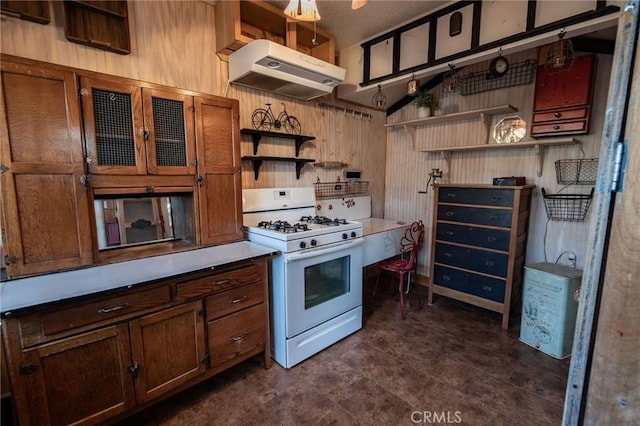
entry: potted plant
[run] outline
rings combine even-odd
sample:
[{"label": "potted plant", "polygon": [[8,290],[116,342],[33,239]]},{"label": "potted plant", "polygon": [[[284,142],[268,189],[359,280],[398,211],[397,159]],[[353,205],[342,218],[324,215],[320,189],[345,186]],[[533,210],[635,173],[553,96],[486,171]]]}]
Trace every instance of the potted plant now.
[{"label": "potted plant", "polygon": [[420,118],[425,118],[430,116],[433,108],[434,110],[437,106],[437,99],[434,92],[421,91],[415,98],[414,103],[418,108],[418,114]]}]

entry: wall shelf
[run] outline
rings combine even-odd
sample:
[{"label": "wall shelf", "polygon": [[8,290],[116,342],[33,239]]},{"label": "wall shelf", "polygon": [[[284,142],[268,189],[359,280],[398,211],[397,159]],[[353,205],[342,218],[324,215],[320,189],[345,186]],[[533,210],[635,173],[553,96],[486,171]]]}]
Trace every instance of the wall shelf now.
[{"label": "wall shelf", "polygon": [[479,119],[484,123],[485,129],[485,140],[488,144],[489,140],[491,121],[491,117],[495,115],[513,113],[519,111],[516,107],[507,104],[498,106],[448,114],[439,116],[435,116],[410,120],[394,123],[385,124],[385,127],[392,129],[399,128],[403,128],[411,138],[415,147],[415,131],[416,127],[468,120]]},{"label": "wall shelf", "polygon": [[269,161],[290,162],[295,163],[296,169],[296,179],[299,179],[301,170],[303,166],[307,163],[312,163],[316,161],[313,159],[307,159],[284,157],[256,156],[244,156],[241,160],[247,160],[253,162],[254,176],[255,180],[257,180],[259,176],[259,170],[264,160],[265,161]]},{"label": "wall shelf", "polygon": [[260,142],[263,137],[269,137],[294,140],[295,142],[295,156],[298,157],[302,144],[308,141],[315,140],[315,137],[311,136],[300,135],[283,133],[267,131],[263,131],[244,128],[246,129],[241,129],[241,134],[250,135],[252,136],[253,144],[253,154],[257,156],[258,149]]},{"label": "wall shelf", "polygon": [[482,144],[462,146],[442,147],[421,149],[420,151],[430,153],[440,153],[442,157],[447,163],[447,167],[450,171],[450,158],[452,152],[507,149],[530,148],[534,149],[537,159],[537,177],[542,176],[542,168],[544,157],[544,148],[550,146],[555,146],[579,144],[579,140],[572,138],[554,138],[556,139],[541,140],[541,139],[508,144]]}]

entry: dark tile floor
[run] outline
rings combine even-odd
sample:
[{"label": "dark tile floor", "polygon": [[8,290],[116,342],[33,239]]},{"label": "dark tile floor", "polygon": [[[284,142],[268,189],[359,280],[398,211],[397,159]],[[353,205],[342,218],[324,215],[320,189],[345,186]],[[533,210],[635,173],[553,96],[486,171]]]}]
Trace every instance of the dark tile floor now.
[{"label": "dark tile floor", "polygon": [[257,360],[250,360],[127,419],[120,425],[309,425],[402,425],[444,423],[460,423],[474,425],[559,425],[561,421],[569,359],[558,361],[519,342],[519,320],[514,318],[508,331],[502,330],[499,315],[441,297],[432,305],[418,310],[417,295],[424,295],[424,287],[417,287],[409,297],[406,321],[400,321],[398,299],[390,296],[391,290],[379,291],[374,302],[365,308],[365,323],[363,329],[287,371],[276,363],[266,371]]}]

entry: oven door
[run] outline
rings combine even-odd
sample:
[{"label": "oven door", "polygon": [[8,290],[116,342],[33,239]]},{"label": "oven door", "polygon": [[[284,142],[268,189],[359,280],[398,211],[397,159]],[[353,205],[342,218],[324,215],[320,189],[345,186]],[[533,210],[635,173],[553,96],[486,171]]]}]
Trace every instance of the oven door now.
[{"label": "oven door", "polygon": [[318,248],[291,253],[285,255],[285,290],[287,307],[286,330],[287,339],[293,337],[313,327],[348,311],[362,304],[362,253],[363,237]]}]

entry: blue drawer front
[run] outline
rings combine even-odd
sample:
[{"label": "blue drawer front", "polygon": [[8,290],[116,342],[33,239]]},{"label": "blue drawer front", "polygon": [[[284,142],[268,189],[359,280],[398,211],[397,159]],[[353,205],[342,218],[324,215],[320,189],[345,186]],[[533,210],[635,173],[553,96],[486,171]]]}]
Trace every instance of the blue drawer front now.
[{"label": "blue drawer front", "polygon": [[509,247],[510,231],[482,228],[471,226],[457,225],[440,223],[437,225],[436,236],[437,240],[453,242],[498,250],[508,251]]},{"label": "blue drawer front", "polygon": [[512,210],[491,209],[470,207],[443,205],[438,206],[438,219],[450,221],[471,223],[485,225],[504,227],[510,227],[512,218]]},{"label": "blue drawer front", "polygon": [[497,253],[440,243],[436,243],[435,262],[459,267],[506,278],[507,274],[508,254]]},{"label": "blue drawer front", "polygon": [[505,281],[465,272],[437,265],[435,264],[433,282],[435,284],[465,293],[470,294],[486,299],[492,300],[500,303],[504,303]]},{"label": "blue drawer front", "polygon": [[514,192],[510,189],[490,188],[469,188],[447,187],[440,187],[438,194],[438,201],[443,202],[482,205],[510,207],[513,205]]}]

